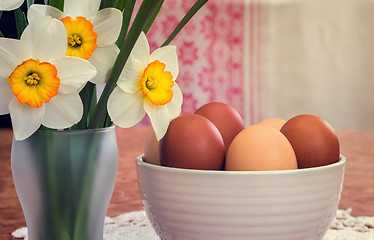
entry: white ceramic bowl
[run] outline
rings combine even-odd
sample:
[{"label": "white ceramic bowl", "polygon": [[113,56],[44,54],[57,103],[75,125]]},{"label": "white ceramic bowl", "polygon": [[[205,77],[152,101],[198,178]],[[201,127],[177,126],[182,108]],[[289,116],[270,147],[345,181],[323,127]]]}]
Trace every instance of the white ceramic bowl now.
[{"label": "white ceramic bowl", "polygon": [[270,171],[215,171],[180,169],[154,165],[144,162],[141,155],[136,160],[137,164],[138,182],[144,208],[148,217],[157,233],[163,240],[185,240],[189,239],[200,240],[218,240],[222,239],[231,240],[247,239],[256,240],[318,240],[322,239],[335,215],[337,210],[343,183],[345,159],[342,155],[339,162],[325,166],[313,168],[292,170]]}]

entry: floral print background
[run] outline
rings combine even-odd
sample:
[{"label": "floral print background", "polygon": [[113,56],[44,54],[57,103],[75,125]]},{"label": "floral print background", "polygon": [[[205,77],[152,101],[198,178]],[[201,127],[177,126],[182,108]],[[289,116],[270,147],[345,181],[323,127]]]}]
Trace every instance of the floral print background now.
[{"label": "floral print background", "polygon": [[[183,91],[184,101],[182,107],[182,114],[188,113],[192,113],[204,104],[215,101],[225,102],[233,107],[245,118],[245,111],[246,105],[244,95],[247,89],[245,89],[245,61],[243,61],[246,53],[245,50],[244,32],[249,29],[244,29],[245,25],[245,1],[210,1],[201,9],[172,42],[177,48],[180,71],[177,81]],[[195,0],[167,0],[164,5],[154,24],[147,35],[149,39],[152,51],[161,45],[167,38],[190,7],[194,4]],[[147,124],[149,119],[144,119],[142,123]],[[253,118],[247,120],[256,121]],[[247,69],[251,67],[248,64]]]}]

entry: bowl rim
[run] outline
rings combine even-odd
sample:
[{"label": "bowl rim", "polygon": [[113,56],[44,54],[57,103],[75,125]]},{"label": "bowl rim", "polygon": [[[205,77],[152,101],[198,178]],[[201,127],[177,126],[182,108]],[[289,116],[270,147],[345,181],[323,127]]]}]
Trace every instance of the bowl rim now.
[{"label": "bowl rim", "polygon": [[341,154],[340,155],[339,161],[331,164],[317,167],[299,169],[281,170],[256,171],[235,171],[213,170],[209,170],[187,169],[170,167],[157,165],[145,162],[143,158],[144,154],[140,154],[136,159],[136,163],[137,167],[141,167],[152,170],[158,171],[180,173],[188,174],[211,175],[225,175],[229,176],[236,175],[258,175],[256,176],[263,175],[276,175],[295,174],[299,174],[311,172],[317,172],[331,169],[344,167],[346,162],[346,158]]}]

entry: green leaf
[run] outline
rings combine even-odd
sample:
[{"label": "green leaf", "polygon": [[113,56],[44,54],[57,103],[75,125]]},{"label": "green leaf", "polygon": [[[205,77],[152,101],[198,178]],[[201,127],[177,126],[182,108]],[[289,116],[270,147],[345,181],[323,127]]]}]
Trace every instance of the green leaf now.
[{"label": "green leaf", "polygon": [[119,37],[116,43],[118,47],[121,47],[123,44],[125,40],[129,25],[133,11],[135,4],[136,0],[127,0],[126,3],[125,10],[123,13],[123,18],[121,30]]},{"label": "green leaf", "polygon": [[0,30],[0,38],[3,38],[4,36],[2,32]]},{"label": "green leaf", "polygon": [[27,8],[29,8],[33,3],[34,5],[34,0],[27,0]]},{"label": "green leaf", "polygon": [[164,0],[162,0],[157,7],[156,11],[155,11],[150,20],[144,28],[143,31],[146,35],[153,24],[162,6],[164,2]]},{"label": "green leaf", "polygon": [[[94,110],[97,104],[97,89],[95,84],[92,85],[94,85],[93,88],[94,88],[92,93],[90,105],[88,113],[88,122],[91,121]],[[88,123],[87,126],[88,128]]]},{"label": "green leaf", "polygon": [[92,114],[93,109],[96,107],[97,98],[96,95],[96,86],[94,83],[88,82],[85,87],[81,90],[79,94],[81,98],[83,105],[83,115],[81,119],[77,124],[72,127],[72,129],[86,129],[88,125],[88,123],[90,119],[90,113]]},{"label": "green leaf", "polygon": [[105,127],[105,128],[110,126],[113,125],[113,122],[112,122],[110,117],[108,113],[106,116],[104,127]]},{"label": "green leaf", "polygon": [[54,7],[62,11],[63,11],[64,5],[64,0],[50,0],[49,5]]},{"label": "green leaf", "polygon": [[157,8],[161,0],[144,0],[141,5],[132,25],[130,29],[127,37],[120,49],[121,49],[119,54],[115,62],[104,89],[97,106],[93,114],[92,120],[89,124],[89,128],[100,128],[104,126],[107,113],[107,102],[109,97],[111,93],[115,87],[118,79],[127,60],[142,30],[148,22]]},{"label": "green leaf", "polygon": [[124,6],[126,6],[127,0],[115,0],[114,3],[114,7],[120,10],[121,11],[125,10],[123,9],[128,9]]},{"label": "green leaf", "polygon": [[165,46],[169,44],[188,22],[196,13],[208,0],[198,0],[186,14],[184,17],[171,34],[168,38],[161,46]]},{"label": "green leaf", "polygon": [[108,8],[109,7],[113,7],[113,0],[102,0],[100,5],[100,9]]},{"label": "green leaf", "polygon": [[20,8],[16,8],[18,9],[14,10],[16,26],[18,39],[19,39],[27,25],[26,17],[24,13],[22,12]]}]

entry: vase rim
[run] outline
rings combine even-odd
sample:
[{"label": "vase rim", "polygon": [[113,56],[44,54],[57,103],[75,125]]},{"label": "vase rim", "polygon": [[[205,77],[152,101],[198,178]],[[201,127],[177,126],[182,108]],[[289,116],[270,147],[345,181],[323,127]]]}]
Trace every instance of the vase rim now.
[{"label": "vase rim", "polygon": [[108,127],[101,128],[85,129],[64,130],[38,130],[33,134],[46,134],[44,135],[51,134],[77,134],[81,133],[98,132],[102,132],[111,131],[116,128],[114,124]]}]

